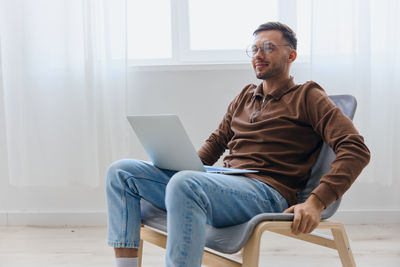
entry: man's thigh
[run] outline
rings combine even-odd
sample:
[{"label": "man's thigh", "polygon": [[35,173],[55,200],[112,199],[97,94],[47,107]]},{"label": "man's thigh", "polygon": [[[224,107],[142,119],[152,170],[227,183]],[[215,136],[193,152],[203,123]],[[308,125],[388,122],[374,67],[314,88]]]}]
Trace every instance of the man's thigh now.
[{"label": "man's thigh", "polygon": [[224,227],[239,224],[247,221],[258,214],[268,212],[281,212],[288,207],[287,201],[274,189],[266,184],[252,178],[248,178],[243,176],[231,175],[215,174],[191,171],[186,171],[182,174],[193,181],[193,183],[200,188],[199,192],[205,196],[207,204],[206,210],[207,216],[207,222],[212,225],[218,227]]}]

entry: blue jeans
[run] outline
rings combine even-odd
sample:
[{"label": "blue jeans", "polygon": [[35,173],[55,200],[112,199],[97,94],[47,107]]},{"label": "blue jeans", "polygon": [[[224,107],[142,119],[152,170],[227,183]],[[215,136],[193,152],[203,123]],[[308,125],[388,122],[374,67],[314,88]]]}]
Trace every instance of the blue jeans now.
[{"label": "blue jeans", "polygon": [[146,162],[130,159],[125,159],[113,163],[108,170],[106,186],[108,215],[108,244],[113,247],[124,248],[139,248],[141,218],[140,207],[140,199],[143,198],[158,207],[167,210],[167,224],[168,232],[166,262],[167,267],[177,266],[200,267],[205,243],[205,227],[206,223],[216,227],[225,227],[243,223],[260,213],[271,212],[281,212],[289,207],[287,201],[273,188],[255,179],[242,176],[232,175],[214,174],[192,171],[173,171],[160,169]]}]

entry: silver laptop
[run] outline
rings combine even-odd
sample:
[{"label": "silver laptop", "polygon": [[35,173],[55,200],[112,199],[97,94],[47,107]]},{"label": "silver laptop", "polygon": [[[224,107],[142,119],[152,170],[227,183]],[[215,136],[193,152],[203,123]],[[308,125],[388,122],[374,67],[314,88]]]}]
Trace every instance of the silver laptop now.
[{"label": "silver laptop", "polygon": [[184,170],[192,170],[206,172],[231,174],[254,173],[258,171],[250,170],[237,169],[209,166],[204,166],[199,157],[182,124],[177,115],[140,115],[138,116],[128,116],[127,118],[154,165],[160,168],[179,171]]}]

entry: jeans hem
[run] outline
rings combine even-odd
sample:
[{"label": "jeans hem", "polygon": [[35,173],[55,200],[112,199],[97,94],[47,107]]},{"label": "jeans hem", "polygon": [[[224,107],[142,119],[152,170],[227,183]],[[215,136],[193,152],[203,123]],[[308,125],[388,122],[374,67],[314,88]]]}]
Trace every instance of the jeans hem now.
[{"label": "jeans hem", "polygon": [[120,242],[112,241],[108,241],[108,246],[116,248],[139,248],[139,242]]}]

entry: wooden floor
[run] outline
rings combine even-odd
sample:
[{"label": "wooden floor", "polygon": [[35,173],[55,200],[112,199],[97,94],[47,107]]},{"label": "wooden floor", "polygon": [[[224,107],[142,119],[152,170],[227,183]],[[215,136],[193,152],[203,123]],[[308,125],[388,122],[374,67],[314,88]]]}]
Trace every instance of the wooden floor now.
[{"label": "wooden floor", "polygon": [[[99,267],[114,266],[114,262],[112,249],[106,246],[106,227],[77,227],[57,228],[35,227],[0,227],[0,267],[56,267],[60,266],[81,267],[87,267],[94,266]],[[351,244],[357,265],[361,267],[377,266],[382,267],[400,267],[400,224],[394,225],[346,225]],[[272,233],[265,233],[262,242],[262,252],[259,265],[271,267],[277,266],[316,267],[335,267],[340,266],[340,261],[335,251],[325,248],[291,239]],[[164,266],[165,251],[149,244],[145,244],[143,266]]]}]

